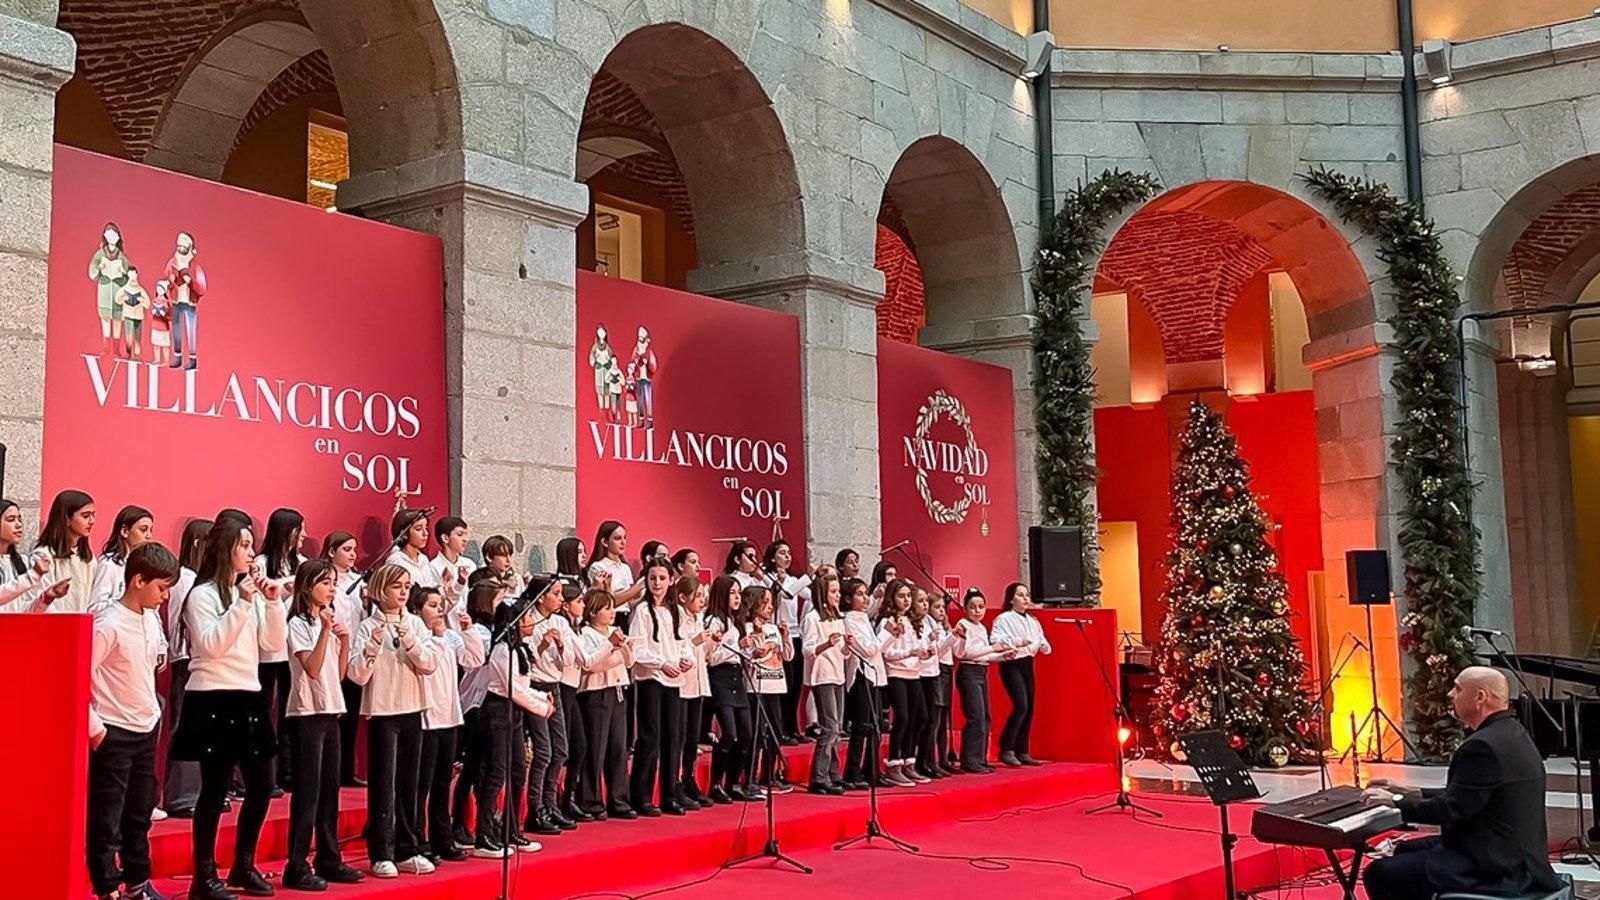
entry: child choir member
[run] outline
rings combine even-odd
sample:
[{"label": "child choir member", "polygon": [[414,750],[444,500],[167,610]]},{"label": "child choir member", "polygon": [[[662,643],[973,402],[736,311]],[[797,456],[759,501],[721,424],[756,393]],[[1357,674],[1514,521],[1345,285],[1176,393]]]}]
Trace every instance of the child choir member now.
[{"label": "child choir member", "polygon": [[527,780],[527,807],[524,830],[541,836],[553,836],[576,827],[576,822],[563,815],[558,807],[560,775],[564,767],[567,753],[566,719],[560,696],[561,679],[566,666],[573,661],[576,638],[562,609],[565,601],[560,583],[551,583],[539,597],[537,608],[530,616],[534,624],[529,640],[533,647],[530,676],[532,688],[554,700],[550,716],[529,716],[525,724],[533,754]]},{"label": "child choir member", "polygon": [[571,639],[570,648],[561,676],[560,693],[567,738],[565,767],[558,807],[564,817],[578,823],[593,821],[593,817],[579,807],[578,799],[588,754],[587,729],[578,699],[578,689],[581,682],[582,668],[579,656],[582,629],[584,625],[585,597],[574,576],[573,581],[562,583],[563,604],[560,612],[565,618]]},{"label": "child choir member", "polygon": [[446,626],[453,631],[459,630],[468,581],[476,566],[475,561],[465,554],[470,535],[466,520],[456,516],[443,516],[434,524],[433,532],[440,551],[428,562],[442,594]]},{"label": "child choir member", "polygon": [[[335,577],[335,590],[333,604],[335,618],[353,635],[366,615],[365,595],[363,589],[355,586],[361,575],[355,571],[358,552],[356,537],[347,531],[332,531],[324,539],[320,555],[332,565]],[[346,710],[340,717],[340,784],[344,787],[365,787],[366,782],[358,778],[356,772],[357,737],[359,731],[362,688],[345,673],[340,683]]]},{"label": "child choir member", "polygon": [[[472,795],[479,777],[484,753],[481,734],[480,707],[484,698],[486,680],[489,674],[483,666],[468,674],[461,684],[460,697],[463,710],[463,726],[461,734],[461,770],[451,800],[452,837],[458,847],[474,848],[473,828],[467,819]],[[487,653],[493,637],[492,630],[504,587],[488,568],[479,568],[470,575],[465,610],[472,624],[462,632],[470,630]]]},{"label": "child choir member", "polygon": [[[303,559],[299,551],[304,535],[304,518],[298,511],[280,507],[269,515],[262,544],[259,564],[268,579],[278,583],[281,595],[290,597],[296,572]],[[278,797],[291,787],[290,734],[282,726],[290,685],[290,662],[286,651],[263,654],[260,671],[264,698],[273,712],[278,740],[278,750],[275,767],[276,785],[273,796]]]},{"label": "child choir member", "polygon": [[786,622],[776,621],[775,601],[767,588],[757,585],[743,589],[742,602],[748,623],[757,640],[751,653],[755,701],[761,704],[761,711],[753,713],[755,728],[753,746],[759,759],[758,783],[766,789],[788,794],[793,788],[779,771],[782,744],[779,735],[782,712],[782,698],[786,692],[785,665],[795,652]]},{"label": "child choir member", "polygon": [[732,543],[724,563],[724,574],[732,576],[739,581],[741,588],[762,584],[758,559],[758,550],[755,544],[746,540],[739,540]]},{"label": "child choir member", "polygon": [[713,747],[709,798],[716,803],[730,803],[734,800],[744,800],[752,793],[760,800],[759,789],[747,779],[749,755],[753,746],[751,701],[747,690],[745,660],[754,648],[756,640],[742,612],[742,590],[739,581],[730,574],[714,578],[709,590],[707,630],[719,636],[708,654],[708,680],[720,737]]},{"label": "child choir member", "polygon": [[26,596],[24,602],[31,605],[42,602],[52,612],[87,612],[92,604],[96,560],[90,548],[89,537],[95,524],[96,512],[93,500],[88,494],[75,490],[63,490],[53,499],[35,549],[47,553],[51,560],[50,569]]},{"label": "child choir member", "polygon": [[839,771],[838,742],[843,710],[845,671],[845,658],[853,641],[847,631],[839,607],[841,596],[840,580],[832,574],[825,574],[811,587],[816,615],[807,617],[802,642],[803,652],[808,664],[806,682],[816,702],[819,731],[813,756],[808,791],[814,794],[844,794],[844,789]]},{"label": "child choir member", "polygon": [[915,761],[919,736],[926,716],[921,685],[922,662],[932,654],[922,629],[918,627],[921,618],[913,604],[914,587],[910,582],[898,579],[888,583],[878,616],[880,637],[893,715],[889,755],[884,777],[892,785],[905,786],[930,780],[916,772]]},{"label": "child choir member", "polygon": [[[524,712],[543,718],[552,715],[557,701],[549,695],[534,690],[531,684],[532,654],[527,642],[534,630],[534,622],[526,610],[518,617],[515,605],[496,602],[492,634],[497,636],[508,627],[514,628],[509,638],[496,641],[482,670],[485,693],[478,711],[478,745],[481,756],[475,793],[477,816],[474,856],[499,859],[516,852],[538,852],[543,846],[522,836],[517,826],[518,801],[525,777]],[[488,581],[483,586],[499,587]]]},{"label": "child choir member", "polygon": [[877,737],[880,720],[878,694],[888,684],[882,657],[882,640],[869,617],[870,595],[866,583],[858,578],[849,578],[842,585],[845,632],[850,639],[847,645],[849,652],[845,659],[846,713],[851,726],[842,785],[848,790],[866,790],[870,781],[879,779],[879,750]]},{"label": "child choir member", "polygon": [[110,533],[95,563],[89,603],[91,612],[102,605],[116,602],[124,590],[123,568],[129,553],[137,547],[151,540],[154,526],[153,517],[149,511],[136,505],[129,505],[119,510]]},{"label": "child choir member", "polygon": [[164,640],[158,611],[180,574],[177,560],[160,544],[145,543],[118,561],[125,580],[119,597],[94,614],[90,667],[88,820],[86,847],[91,884],[97,898],[104,900],[119,896],[125,900],[165,900],[150,884],[151,866],[148,835],[157,798],[156,747],[161,714],[154,673],[164,665]]},{"label": "child choir member", "polygon": [[421,619],[405,609],[412,583],[407,568],[385,563],[372,572],[368,590],[374,608],[359,625],[352,640],[348,668],[351,679],[364,687],[361,711],[368,724],[368,808],[367,847],[373,876],[392,879],[402,871],[414,874],[430,874],[435,868],[423,855],[418,817],[419,787],[415,773],[420,769],[422,742],[422,712],[426,706],[423,678],[439,664]]},{"label": "child choir member", "polygon": [[810,573],[794,574],[792,550],[787,540],[777,539],[768,544],[764,554],[762,583],[774,592],[777,611],[777,621],[786,626],[792,646],[785,660],[785,690],[781,702],[782,714],[776,722],[783,745],[794,745],[801,742],[801,729],[798,722],[800,696],[804,678],[803,668],[804,656],[801,647],[800,609],[803,601],[809,599]]},{"label": "child choir member", "polygon": [[991,663],[1011,658],[1016,652],[1014,648],[992,644],[983,621],[987,600],[978,588],[968,588],[963,600],[964,616],[952,629],[956,637],[955,654],[958,664],[956,678],[964,720],[961,736],[960,763],[963,772],[988,775],[994,771],[987,761],[991,723],[988,675]]},{"label": "child choir member", "polygon": [[674,597],[672,568],[669,561],[659,556],[647,563],[644,573],[644,599],[630,619],[628,638],[635,644],[633,668],[637,730],[629,789],[636,813],[646,817],[686,814],[675,798],[682,741],[680,731],[682,674],[694,664],[691,647],[678,636],[682,612]]},{"label": "child choir member", "polygon": [[1041,653],[1047,654],[1053,651],[1036,617],[1032,615],[1028,588],[1020,583],[1011,583],[1005,590],[1006,611],[995,618],[992,640],[995,644],[1012,648],[1016,651],[1014,658],[1001,662],[1000,675],[1012,707],[1001,733],[1000,746],[1000,761],[1011,767],[1041,765],[1039,761],[1028,755],[1028,745],[1035,700],[1034,657]]},{"label": "child choir member", "polygon": [[429,539],[429,524],[426,510],[401,508],[394,513],[391,523],[391,536],[395,543],[386,560],[386,564],[400,566],[408,573],[410,584],[428,587],[439,587],[439,578],[424,551]]},{"label": "child choir member", "polygon": [[[184,712],[169,751],[178,758],[200,763],[201,788],[195,809],[193,828],[194,878],[188,895],[196,900],[231,900],[235,895],[227,888],[236,886],[251,896],[270,896],[275,892],[254,864],[257,841],[268,810],[272,785],[272,764],[276,748],[269,711],[262,701],[259,667],[263,652],[281,651],[286,645],[286,608],[277,585],[253,567],[254,541],[250,523],[234,510],[219,513],[209,533],[196,582],[183,605],[183,628],[191,656]],[[217,827],[235,766],[242,772],[245,791],[237,822],[234,858],[226,886],[218,877],[215,855]]]},{"label": "child choir member", "polygon": [[[438,589],[412,586],[406,608],[420,620],[426,633],[423,640],[431,644],[436,666],[422,676],[425,702],[422,712],[422,743],[418,784],[418,836],[429,862],[460,861],[468,858],[453,840],[451,813],[451,782],[457,755],[458,740],[464,721],[456,673],[462,669],[475,669],[485,662],[485,647],[464,608],[447,613],[442,593]],[[455,628],[446,626],[446,618],[453,615],[456,620]]]},{"label": "child choir member", "polygon": [[[175,733],[182,715],[189,677],[190,653],[183,626],[184,603],[195,582],[212,522],[208,519],[191,519],[182,530],[177,557],[180,565],[178,578],[165,608],[167,627],[169,677],[166,727],[169,734]],[[200,771],[197,763],[180,759],[168,752],[163,782],[162,806],[172,818],[192,818],[200,789]]]},{"label": "child choir member", "polygon": [[65,592],[71,585],[57,584],[54,596],[45,597],[44,593],[36,590],[52,567],[51,553],[36,551],[29,559],[24,559],[18,549],[24,539],[23,518],[20,507],[14,500],[0,500],[0,613],[41,612],[46,610],[51,602]]},{"label": "child choir member", "polygon": [[[324,558],[300,562],[293,581],[291,612],[287,628],[291,686],[282,728],[292,734],[294,759],[288,862],[282,877],[286,888],[309,891],[324,891],[330,883],[358,883],[364,876],[342,862],[338,840],[340,742],[339,719],[347,710],[340,685],[348,663],[352,633],[335,613],[336,574],[333,565]],[[307,863],[314,833],[316,848],[312,864]]]},{"label": "child choir member", "polygon": [[629,608],[643,596],[644,586],[643,581],[636,581],[632,570],[626,561],[627,533],[625,528],[619,521],[607,520],[602,522],[598,528],[592,551],[594,555],[588,566],[588,581],[594,586],[604,588],[611,592],[619,611]]},{"label": "child choir member", "polygon": [[950,634],[942,614],[943,601],[935,601],[928,592],[919,587],[914,594],[914,605],[918,627],[924,632],[927,645],[932,652],[921,660],[920,669],[924,716],[917,749],[916,771],[929,779],[940,779],[955,773],[944,765],[942,745],[940,741],[940,719],[948,717],[949,698],[944,694],[949,679],[942,669],[941,658],[951,647]]},{"label": "child choir member", "polygon": [[708,666],[708,651],[720,638],[719,634],[705,629],[705,615],[708,597],[706,585],[701,584],[696,574],[683,573],[679,565],[673,564],[679,575],[673,586],[674,599],[680,610],[679,638],[686,643],[692,655],[692,664],[683,672],[680,690],[681,721],[678,729],[681,741],[680,773],[676,783],[675,796],[679,805],[690,811],[711,807],[713,801],[700,789],[697,778],[698,749],[703,707],[710,694]]},{"label": "child choir member", "polygon": [[578,695],[588,744],[588,756],[580,783],[580,808],[596,819],[614,818],[637,819],[629,799],[624,694],[628,684],[629,670],[635,663],[632,641],[614,625],[615,603],[611,594],[603,589],[591,588],[584,597],[584,626],[580,635],[577,654],[581,671]]}]

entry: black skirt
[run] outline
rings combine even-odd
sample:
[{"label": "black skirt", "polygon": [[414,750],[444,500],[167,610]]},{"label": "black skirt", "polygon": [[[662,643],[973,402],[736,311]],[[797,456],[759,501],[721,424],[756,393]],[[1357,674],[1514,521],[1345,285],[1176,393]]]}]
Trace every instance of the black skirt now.
[{"label": "black skirt", "polygon": [[716,707],[745,708],[747,704],[747,692],[741,665],[737,662],[710,667],[708,671],[712,698]]},{"label": "black skirt", "polygon": [[191,691],[186,692],[184,708],[169,751],[175,759],[187,761],[204,761],[216,758],[243,759],[274,756],[277,749],[267,699],[262,693],[245,691]]}]

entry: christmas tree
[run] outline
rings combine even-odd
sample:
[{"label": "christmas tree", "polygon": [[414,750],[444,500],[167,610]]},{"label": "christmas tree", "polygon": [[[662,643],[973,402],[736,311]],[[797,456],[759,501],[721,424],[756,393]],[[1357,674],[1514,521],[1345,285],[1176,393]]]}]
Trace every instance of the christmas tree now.
[{"label": "christmas tree", "polygon": [[1250,492],[1248,468],[1221,416],[1197,400],[1191,406],[1172,485],[1174,546],[1168,557],[1167,606],[1160,645],[1155,729],[1177,756],[1177,736],[1203,730],[1220,729],[1248,763],[1281,766],[1301,748],[1310,722],[1310,704],[1303,685],[1307,667],[1289,622],[1286,583],[1267,539],[1268,520]]}]

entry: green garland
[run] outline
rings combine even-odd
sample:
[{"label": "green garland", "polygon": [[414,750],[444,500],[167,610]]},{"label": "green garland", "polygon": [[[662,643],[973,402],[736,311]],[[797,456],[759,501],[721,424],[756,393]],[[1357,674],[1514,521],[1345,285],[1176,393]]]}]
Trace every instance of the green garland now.
[{"label": "green garland", "polygon": [[1431,222],[1414,203],[1399,201],[1385,185],[1321,169],[1303,176],[1315,194],[1332,203],[1341,216],[1377,239],[1379,258],[1387,265],[1397,308],[1391,321],[1397,358],[1391,384],[1396,391],[1400,416],[1391,445],[1392,460],[1404,499],[1398,540],[1403,557],[1407,611],[1400,624],[1400,644],[1415,664],[1407,678],[1409,705],[1408,723],[1416,734],[1423,757],[1431,759],[1446,758],[1462,737],[1447,697],[1457,671],[1475,662],[1461,627],[1470,624],[1480,585],[1476,530],[1468,517],[1474,486],[1463,461],[1457,369],[1461,352],[1454,335],[1454,317],[1459,306],[1456,283]]},{"label": "green garland", "polygon": [[1078,526],[1083,536],[1083,573],[1085,596],[1098,598],[1101,587],[1098,559],[1098,516],[1092,499],[1098,476],[1092,438],[1094,373],[1089,361],[1090,347],[1083,337],[1080,323],[1107,227],[1122,213],[1155,197],[1162,190],[1154,175],[1109,171],[1067,193],[1042,238],[1032,280],[1035,302],[1033,342],[1036,369],[1034,383],[1038,476],[1044,525]]}]

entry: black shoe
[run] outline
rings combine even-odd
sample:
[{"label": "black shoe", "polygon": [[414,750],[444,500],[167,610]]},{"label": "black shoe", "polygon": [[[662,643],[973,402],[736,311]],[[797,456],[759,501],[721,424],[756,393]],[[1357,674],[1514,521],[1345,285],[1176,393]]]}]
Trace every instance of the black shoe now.
[{"label": "black shoe", "polygon": [[213,864],[202,868],[197,871],[193,879],[187,896],[193,900],[237,900],[238,895],[231,891],[218,876],[217,870]]},{"label": "black shoe", "polygon": [[639,814],[631,808],[627,807],[613,807],[602,814],[612,819],[626,820],[629,821],[639,819]]},{"label": "black shoe", "polygon": [[316,874],[331,883],[340,884],[356,884],[361,882],[366,878],[364,874],[345,864],[342,861],[332,866],[319,866],[315,868]]},{"label": "black shoe", "polygon": [[578,826],[577,822],[558,811],[552,810],[545,813],[546,818],[558,827],[561,831],[569,831],[576,830]]},{"label": "black shoe", "polygon": [[848,791],[864,791],[869,790],[871,786],[866,780],[858,780],[852,781],[847,781],[843,783],[844,789]]},{"label": "black shoe", "polygon": [[709,798],[713,803],[726,805],[731,804],[733,800],[729,793],[720,786],[715,786],[710,790]]},{"label": "black shoe", "polygon": [[148,879],[141,884],[129,888],[121,894],[121,900],[169,900],[166,895],[161,894]]},{"label": "black shoe", "polygon": [[232,797],[225,797],[222,809],[223,813],[231,812],[233,807],[232,801]]},{"label": "black shoe", "polygon": [[663,816],[663,810],[653,805],[648,804],[645,804],[634,807],[634,811],[638,816],[646,818],[655,818]]},{"label": "black shoe", "polygon": [[172,809],[167,809],[168,818],[189,820],[193,818],[194,814],[194,807],[179,807]]},{"label": "black shoe", "polygon": [[256,869],[251,858],[236,861],[230,872],[227,882],[227,886],[241,889],[247,896],[268,897],[275,895],[275,890],[258,869]]},{"label": "black shoe", "polygon": [[725,791],[726,795],[730,798],[730,802],[745,802],[747,798],[747,793],[744,787],[738,784],[728,785]]},{"label": "black shoe", "polygon": [[685,809],[677,803],[670,804],[662,804],[660,808],[660,812],[665,815],[676,816],[682,816],[686,815]]},{"label": "black shoe", "polygon": [[516,834],[511,837],[508,847],[514,851],[519,852],[524,852],[537,849],[535,842],[529,840],[521,834]]},{"label": "black shoe", "polygon": [[584,810],[576,803],[572,802],[565,807],[562,813],[565,817],[579,823],[589,822],[595,820],[592,814]]},{"label": "black shoe", "polygon": [[786,735],[781,738],[780,743],[784,746],[798,746],[801,742],[797,736],[790,735]]},{"label": "black shoe", "polygon": [[1020,768],[1023,764],[1012,751],[1007,751],[1000,754],[999,760],[1001,764],[1011,768]]},{"label": "black shoe", "polygon": [[432,861],[460,862],[468,858],[468,854],[461,848],[456,846],[452,843],[450,846],[432,851]]},{"label": "black shoe", "polygon": [[1032,757],[1026,754],[1019,754],[1017,758],[1020,763],[1025,766],[1033,767],[1044,766],[1043,762]]},{"label": "black shoe", "polygon": [[540,812],[536,814],[530,814],[525,821],[523,831],[542,836],[555,836],[561,834],[562,829],[544,813]]},{"label": "black shoe", "polygon": [[431,849],[420,852],[420,855],[429,862],[429,864],[437,867],[441,860],[440,855]]},{"label": "black shoe", "polygon": [[328,887],[328,881],[313,873],[312,869],[303,863],[288,865],[284,870],[282,877],[282,884],[287,889],[316,892],[325,891]]},{"label": "black shoe", "polygon": [[475,847],[475,839],[471,832],[463,825],[458,825],[453,828],[452,835],[452,839],[456,846],[464,848]]},{"label": "black shoe", "polygon": [[508,855],[505,846],[492,838],[482,837],[475,842],[473,856],[481,858],[502,859]]},{"label": "black shoe", "polygon": [[763,802],[768,798],[765,790],[758,786],[744,786],[745,801],[750,802]]},{"label": "black shoe", "polygon": [[275,784],[272,788],[269,796],[272,799],[278,799],[285,796],[286,792],[281,786]]}]

